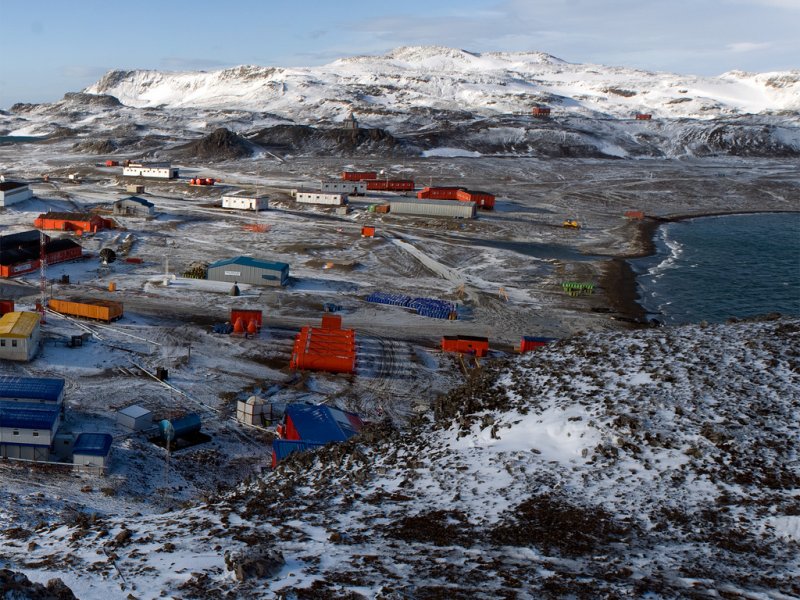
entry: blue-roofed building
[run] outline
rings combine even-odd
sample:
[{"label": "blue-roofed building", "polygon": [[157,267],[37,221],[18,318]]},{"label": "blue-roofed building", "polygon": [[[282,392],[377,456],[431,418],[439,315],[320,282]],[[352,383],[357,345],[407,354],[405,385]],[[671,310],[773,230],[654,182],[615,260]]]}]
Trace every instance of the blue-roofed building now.
[{"label": "blue-roofed building", "polygon": [[0,400],[0,457],[12,459],[20,459],[36,461],[49,461],[52,444],[61,421],[62,410],[60,406],[52,403],[24,402]]},{"label": "blue-roofed building", "polygon": [[109,462],[112,443],[113,439],[111,435],[106,433],[82,433],[78,435],[73,448],[73,464],[76,469],[101,473],[107,469]]},{"label": "blue-roofed building", "polygon": [[60,378],[37,378],[0,376],[0,401],[34,403],[59,405],[63,403],[65,380]]},{"label": "blue-roofed building", "polygon": [[338,408],[325,405],[301,404],[287,404],[282,424],[278,428],[278,434],[281,439],[273,441],[273,466],[293,452],[303,451],[322,446],[328,443],[345,441],[360,431],[364,423],[358,415]]},{"label": "blue-roofed building", "polygon": [[301,404],[289,404],[285,409],[283,427],[281,431],[281,437],[288,440],[297,440],[322,443],[345,441],[357,433],[365,425],[357,414],[345,411],[338,408],[325,405]]},{"label": "blue-roofed building", "polygon": [[280,262],[271,262],[244,256],[218,261],[208,266],[207,275],[208,280],[278,287],[287,285],[289,277],[289,264]]}]

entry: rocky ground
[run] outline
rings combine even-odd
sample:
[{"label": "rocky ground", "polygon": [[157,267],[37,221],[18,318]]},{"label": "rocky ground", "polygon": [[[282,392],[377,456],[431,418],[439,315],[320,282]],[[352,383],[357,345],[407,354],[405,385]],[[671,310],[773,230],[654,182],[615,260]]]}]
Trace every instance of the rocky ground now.
[{"label": "rocky ground", "polygon": [[38,580],[58,575],[82,598],[107,597],[109,588],[136,598],[265,598],[489,598],[750,597],[783,598],[800,596],[800,518],[795,506],[799,480],[796,413],[800,405],[800,321],[775,318],[762,321],[578,336],[535,353],[477,370],[469,383],[438,399],[435,411],[400,431],[387,424],[376,424],[351,441],[287,460],[276,470],[192,508],[134,520],[106,516],[7,534],[2,557]]}]

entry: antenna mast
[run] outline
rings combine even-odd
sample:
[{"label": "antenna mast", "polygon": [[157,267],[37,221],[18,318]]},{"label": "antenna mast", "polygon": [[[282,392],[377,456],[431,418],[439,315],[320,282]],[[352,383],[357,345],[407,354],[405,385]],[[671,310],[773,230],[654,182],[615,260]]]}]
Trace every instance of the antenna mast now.
[{"label": "antenna mast", "polygon": [[46,250],[47,238],[43,230],[40,230],[40,299],[38,309],[39,314],[40,312],[40,321],[43,325],[46,322],[45,317],[45,310],[47,303],[47,254]]}]

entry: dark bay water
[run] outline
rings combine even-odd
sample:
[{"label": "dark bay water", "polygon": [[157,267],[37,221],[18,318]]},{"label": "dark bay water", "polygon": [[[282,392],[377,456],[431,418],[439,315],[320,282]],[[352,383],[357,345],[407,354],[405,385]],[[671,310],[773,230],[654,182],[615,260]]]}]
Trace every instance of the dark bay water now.
[{"label": "dark bay water", "polygon": [[27,143],[40,141],[45,139],[45,137],[39,136],[40,137],[28,136],[4,136],[0,135],[0,143]]},{"label": "dark bay water", "polygon": [[640,303],[654,317],[668,324],[691,323],[702,321],[722,322],[731,317],[742,318],[777,312],[788,315],[800,316],[800,213],[762,213],[700,218],[663,225],[656,235],[657,254],[651,257],[630,261],[638,277]]}]

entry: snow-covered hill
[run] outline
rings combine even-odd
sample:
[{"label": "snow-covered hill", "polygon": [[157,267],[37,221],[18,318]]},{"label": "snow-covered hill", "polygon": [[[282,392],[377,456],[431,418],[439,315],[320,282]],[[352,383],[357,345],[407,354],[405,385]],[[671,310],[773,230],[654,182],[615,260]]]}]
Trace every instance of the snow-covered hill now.
[{"label": "snow-covered hill", "polygon": [[423,107],[451,111],[461,110],[485,116],[527,111],[534,103],[545,103],[556,111],[571,114],[628,117],[639,111],[667,118],[709,118],[722,115],[800,110],[800,71],[755,74],[732,71],[719,77],[695,77],[589,64],[572,64],[543,53],[475,53],[443,47],[402,47],[381,56],[363,56],[341,59],[320,67],[292,68],[272,68],[245,66],[209,72],[113,71],[85,90],[89,94],[111,94],[127,105],[138,107],[191,107],[258,111],[285,114],[300,122],[344,119],[352,109],[361,115],[403,114]]},{"label": "snow-covered hill", "polygon": [[84,600],[131,593],[137,598],[517,598],[718,597],[787,598],[800,596],[800,518],[796,501],[800,490],[800,361],[800,321],[784,320],[584,335],[488,368],[488,373],[437,402],[434,415],[422,417],[405,433],[375,427],[347,443],[300,456],[232,493],[180,511],[131,519],[102,514],[66,522],[26,524],[23,515],[5,552],[5,561],[41,582],[57,574]]},{"label": "snow-covered hill", "polygon": [[[153,153],[195,140],[221,127],[242,136],[268,152],[279,155],[380,156],[452,155],[453,148],[472,156],[488,155],[550,157],[673,157],[719,155],[800,157],[800,70],[758,74],[732,72],[716,77],[697,77],[587,64],[572,64],[543,53],[475,53],[444,47],[403,47],[383,55],[344,58],[320,67],[286,68],[243,66],[210,72],[112,71],[81,93],[67,93],[60,102],[40,105],[20,104],[0,116],[0,135],[49,135],[59,139],[78,138],[74,152],[107,153],[108,148],[129,156]],[[352,112],[369,135],[349,141],[325,132],[339,129]],[[543,105],[551,108],[551,118],[533,118],[530,108]],[[651,121],[633,119],[639,112],[653,115]]]}]

